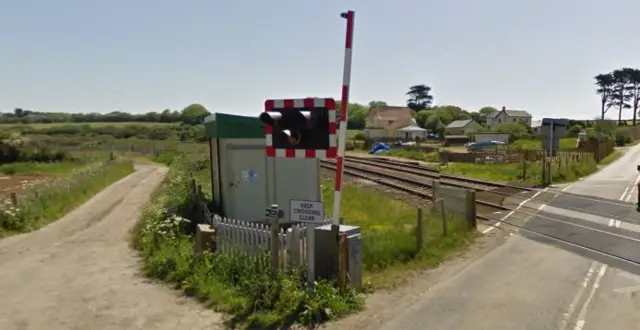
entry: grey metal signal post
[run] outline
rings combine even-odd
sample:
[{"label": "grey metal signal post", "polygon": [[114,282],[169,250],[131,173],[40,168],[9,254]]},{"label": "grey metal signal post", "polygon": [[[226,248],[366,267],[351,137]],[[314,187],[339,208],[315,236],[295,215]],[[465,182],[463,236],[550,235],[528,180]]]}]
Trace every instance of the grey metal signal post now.
[{"label": "grey metal signal post", "polygon": [[278,236],[280,228],[279,221],[284,215],[284,211],[280,210],[277,204],[273,204],[270,208],[265,209],[265,216],[271,220],[271,243],[272,265],[273,277],[276,278],[278,273],[279,267],[279,241]]}]

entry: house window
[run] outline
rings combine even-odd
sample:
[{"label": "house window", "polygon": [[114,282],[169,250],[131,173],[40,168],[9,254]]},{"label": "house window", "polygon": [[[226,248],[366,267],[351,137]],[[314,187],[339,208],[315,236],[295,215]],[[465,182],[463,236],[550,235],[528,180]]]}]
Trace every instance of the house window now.
[{"label": "house window", "polygon": [[500,123],[501,123],[501,119],[498,119],[497,122]]}]

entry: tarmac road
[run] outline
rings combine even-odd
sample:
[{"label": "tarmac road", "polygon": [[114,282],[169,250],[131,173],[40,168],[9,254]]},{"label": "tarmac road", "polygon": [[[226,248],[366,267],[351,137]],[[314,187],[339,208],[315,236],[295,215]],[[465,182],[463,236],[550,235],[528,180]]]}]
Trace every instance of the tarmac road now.
[{"label": "tarmac road", "polygon": [[[380,329],[451,329],[468,330],[545,329],[640,329],[640,267],[632,262],[640,262],[640,219],[632,204],[637,198],[635,183],[639,177],[635,167],[640,163],[640,146],[634,146],[620,159],[597,173],[564,189],[553,198],[535,198],[524,203],[521,209],[506,220],[524,227],[519,235],[513,235],[501,246],[449,280],[435,287],[412,306],[383,325]],[[545,236],[534,234],[528,231],[542,232]]]}]

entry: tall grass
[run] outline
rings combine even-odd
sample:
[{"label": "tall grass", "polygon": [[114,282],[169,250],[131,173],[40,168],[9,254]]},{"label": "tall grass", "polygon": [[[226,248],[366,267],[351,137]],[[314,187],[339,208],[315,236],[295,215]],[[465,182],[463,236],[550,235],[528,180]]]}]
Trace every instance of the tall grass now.
[{"label": "tall grass", "polygon": [[0,202],[0,234],[4,235],[17,232],[24,232],[36,229],[55,220],[84,202],[104,188],[125,176],[133,172],[133,164],[129,161],[115,161],[94,164],[82,169],[75,169],[69,176],[28,188],[19,197],[17,205],[13,205],[12,201],[7,198]]},{"label": "tall grass", "polygon": [[[360,226],[362,231],[363,259],[363,266],[374,287],[381,287],[392,286],[402,282],[405,278],[397,278],[395,272],[386,273],[387,270],[397,268],[414,268],[421,269],[435,266],[446,259],[453,251],[457,251],[465,247],[472,237],[467,228],[467,224],[454,218],[449,219],[450,228],[448,237],[443,235],[443,225],[441,215],[426,209],[423,215],[423,250],[417,251],[417,209],[372,189],[344,184],[342,192],[342,212],[345,224]],[[331,214],[333,202],[333,180],[327,179],[323,184],[323,195],[327,214]],[[395,275],[390,278],[389,274]]]},{"label": "tall grass", "polygon": [[219,254],[205,253],[198,256],[194,254],[194,238],[184,230],[190,203],[187,187],[188,181],[187,166],[182,159],[172,159],[168,174],[144,210],[140,220],[134,230],[134,246],[140,251],[146,275],[174,284],[178,288],[220,311],[226,312],[235,316],[229,320],[230,326],[260,329],[281,327],[286,328],[293,320],[303,324],[314,324],[344,315],[362,307],[362,298],[352,290],[339,290],[331,282],[319,281],[307,289],[304,273],[292,268],[282,271],[276,279],[272,278],[269,257],[266,253],[260,258],[249,258],[240,254]]}]

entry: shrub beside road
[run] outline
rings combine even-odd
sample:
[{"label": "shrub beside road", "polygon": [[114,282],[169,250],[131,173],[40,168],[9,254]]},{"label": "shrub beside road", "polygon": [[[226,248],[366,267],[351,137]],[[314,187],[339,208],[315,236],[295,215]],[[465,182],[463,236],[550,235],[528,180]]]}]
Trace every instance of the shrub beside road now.
[{"label": "shrub beside road", "polygon": [[84,202],[103,189],[120,179],[133,172],[133,164],[129,161],[116,160],[90,164],[80,168],[75,163],[31,164],[25,167],[40,168],[51,167],[58,172],[70,171],[68,175],[42,181],[37,184],[24,187],[14,195],[15,199],[5,196],[0,209],[0,236],[5,236],[9,234],[30,231],[41,227],[57,219]]},{"label": "shrub beside road", "polygon": [[165,179],[144,211],[134,231],[134,245],[141,253],[145,273],[149,276],[160,279],[173,285],[217,310],[228,313],[232,316],[228,322],[236,326],[250,328],[265,328],[271,326],[284,326],[294,321],[304,324],[313,324],[343,316],[363,307],[362,296],[351,289],[341,290],[335,287],[333,283],[322,281],[316,282],[308,291],[303,274],[298,269],[285,269],[277,278],[273,279],[268,254],[261,258],[249,258],[240,254],[235,255],[206,253],[196,256],[194,250],[194,237],[184,230],[189,202],[187,164],[181,160],[174,160]]}]

